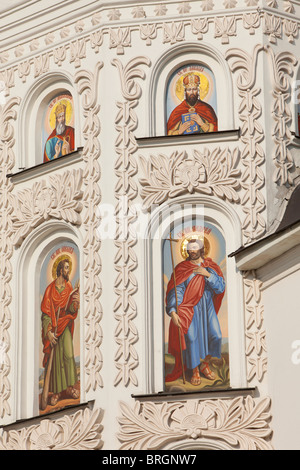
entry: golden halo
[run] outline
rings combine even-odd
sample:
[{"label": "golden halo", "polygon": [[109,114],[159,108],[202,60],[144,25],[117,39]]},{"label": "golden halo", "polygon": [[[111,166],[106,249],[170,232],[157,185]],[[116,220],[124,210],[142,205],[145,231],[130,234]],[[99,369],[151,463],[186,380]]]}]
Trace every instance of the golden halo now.
[{"label": "golden halo", "polygon": [[204,244],[204,257],[207,257],[210,251],[210,244],[207,238],[202,235],[197,235],[195,234],[183,239],[182,243],[181,241],[180,251],[182,258],[186,259],[188,258],[187,247],[188,244],[191,240],[196,239],[201,240]]},{"label": "golden halo", "polygon": [[72,268],[72,261],[71,257],[65,254],[62,254],[57,258],[53,264],[52,271],[52,277],[54,281],[56,278],[56,270],[59,263],[61,261],[64,259],[67,259],[69,263],[69,274],[71,274]]},{"label": "golden halo", "polygon": [[63,105],[66,107],[65,118],[66,126],[67,124],[68,126],[71,121],[73,112],[73,108],[72,103],[71,101],[65,98],[62,99],[57,101],[57,103],[55,104],[51,110],[49,117],[49,124],[53,130],[56,126],[56,117],[55,112],[58,105]]},{"label": "golden halo", "polygon": [[175,91],[177,98],[181,101],[185,100],[184,99],[184,95],[185,89],[183,83],[184,78],[192,73],[192,74],[197,75],[200,79],[200,99],[203,100],[207,95],[209,91],[210,85],[208,78],[203,74],[199,72],[195,71],[192,72],[189,72],[184,74],[180,76],[176,83],[176,87]]}]

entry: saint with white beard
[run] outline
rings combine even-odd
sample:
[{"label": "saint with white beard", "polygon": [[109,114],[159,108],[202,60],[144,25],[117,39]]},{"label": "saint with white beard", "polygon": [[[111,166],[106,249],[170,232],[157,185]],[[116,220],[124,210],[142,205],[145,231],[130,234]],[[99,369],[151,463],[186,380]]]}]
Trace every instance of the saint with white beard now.
[{"label": "saint with white beard", "polygon": [[66,105],[59,102],[55,110],[56,125],[55,128],[48,138],[45,145],[44,154],[44,162],[56,159],[73,151],[74,151],[74,131],[73,127],[66,125]]}]

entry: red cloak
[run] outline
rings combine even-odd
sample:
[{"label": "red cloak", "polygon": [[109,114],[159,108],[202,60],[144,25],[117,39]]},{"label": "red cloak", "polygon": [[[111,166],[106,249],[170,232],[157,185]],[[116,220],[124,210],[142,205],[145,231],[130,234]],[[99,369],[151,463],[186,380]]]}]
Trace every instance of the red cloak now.
[{"label": "red cloak", "polygon": [[[70,152],[74,151],[75,144],[74,131],[73,127],[67,126],[66,125],[64,132],[61,134],[57,134],[56,129],[54,129],[48,138],[46,142],[46,143],[51,139],[55,137],[56,137],[62,141],[67,139],[70,145]],[[46,162],[50,160],[47,155],[46,152],[46,146],[45,144],[44,157],[44,162]]]},{"label": "red cloak", "polygon": [[[194,313],[194,307],[200,300],[204,292],[205,284],[204,276],[200,275],[195,275],[189,283],[185,291],[182,302],[178,307],[177,315],[179,315],[181,322],[181,328],[179,330],[172,320],[170,323],[169,330],[169,339],[168,352],[178,359],[180,353],[179,332],[180,331],[182,351],[186,349],[186,345],[184,336],[187,332],[192,321]],[[186,260],[178,264],[175,269],[176,286],[182,283],[193,273],[193,271],[198,267],[190,261]],[[212,268],[218,275],[224,277],[220,268],[211,258],[206,258],[201,265],[205,268]],[[213,295],[213,302],[216,313],[218,314],[225,292]],[[172,276],[167,286],[166,299],[171,289],[174,288],[174,277]]]},{"label": "red cloak", "polygon": [[[197,113],[201,118],[214,125],[213,131],[218,131],[218,122],[217,117],[213,108],[209,104],[199,100],[194,107]],[[184,101],[174,109],[171,114],[168,121],[167,128],[167,133],[176,126],[179,121],[181,122],[181,116],[184,114],[189,113],[189,109],[192,107],[185,101]]]},{"label": "red cloak", "polygon": [[[78,310],[74,314],[68,313],[67,309],[72,302],[72,296],[69,295],[74,291],[70,282],[66,282],[65,288],[60,294],[55,288],[55,280],[46,288],[41,305],[42,312],[50,317],[53,332],[57,326],[56,335],[58,338],[64,331],[68,324],[70,324],[70,330],[73,337],[74,330],[74,321],[77,316]],[[44,355],[43,364],[44,368],[46,364],[51,351],[51,346],[48,337],[44,333],[42,328],[42,338],[44,349],[43,348]],[[60,307],[59,318],[57,322],[57,314]]]}]

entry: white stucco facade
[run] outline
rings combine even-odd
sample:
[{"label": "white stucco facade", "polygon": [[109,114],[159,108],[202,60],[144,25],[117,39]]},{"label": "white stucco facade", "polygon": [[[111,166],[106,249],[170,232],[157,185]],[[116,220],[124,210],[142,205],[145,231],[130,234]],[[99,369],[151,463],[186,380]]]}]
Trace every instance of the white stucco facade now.
[{"label": "white stucco facade", "polygon": [[[300,278],[299,214],[285,230],[276,232],[300,178],[298,108],[300,0],[266,0],[114,1],[30,1],[4,2],[0,16],[0,146],[1,190],[0,339],[2,348],[0,413],[1,449],[48,447],[43,435],[51,436],[51,448],[161,450],[182,449],[299,449],[300,339],[298,287]],[[170,210],[174,221],[194,215],[203,209],[206,219],[220,230],[226,242],[227,289],[230,383],[227,388],[169,395],[164,389],[164,342],[161,234],[167,235]],[[80,311],[77,323],[80,351],[80,403],[43,416],[39,414],[37,358],[40,338],[39,311],[39,278],[44,258],[59,242],[76,244],[80,253]],[[219,132],[172,136],[166,136],[166,88],[171,74],[188,63],[208,67],[215,74]],[[62,158],[44,164],[41,125],[46,104],[58,93],[71,93],[74,105],[75,150]],[[72,441],[72,431],[79,425],[79,439]]]}]

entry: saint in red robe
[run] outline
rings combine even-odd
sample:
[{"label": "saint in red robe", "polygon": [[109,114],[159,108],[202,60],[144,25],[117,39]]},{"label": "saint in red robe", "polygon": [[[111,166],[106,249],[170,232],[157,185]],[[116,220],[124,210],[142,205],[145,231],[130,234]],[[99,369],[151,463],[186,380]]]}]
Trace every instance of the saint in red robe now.
[{"label": "saint in red robe", "polygon": [[[198,115],[206,122],[213,125],[213,132],[218,131],[218,122],[217,117],[213,108],[209,104],[199,100],[193,107]],[[167,134],[180,122],[182,122],[182,115],[190,113],[191,105],[184,101],[174,109],[171,114],[168,121],[167,128]]]}]

